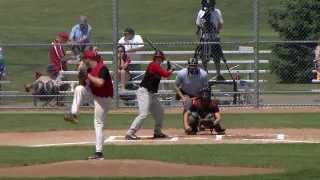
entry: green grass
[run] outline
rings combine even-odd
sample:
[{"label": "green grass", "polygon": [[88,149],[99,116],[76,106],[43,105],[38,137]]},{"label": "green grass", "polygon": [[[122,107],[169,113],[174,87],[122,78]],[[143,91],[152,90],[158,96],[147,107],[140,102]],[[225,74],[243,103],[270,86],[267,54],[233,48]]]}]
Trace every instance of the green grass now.
[{"label": "green grass", "polygon": [[[301,179],[318,179],[320,169],[318,165],[320,162],[320,156],[318,152],[320,151],[320,145],[294,144],[277,144],[272,145],[183,145],[142,146],[119,146],[109,145],[105,147],[105,154],[107,159],[143,159],[192,164],[203,165],[245,166],[256,167],[264,167],[281,168],[286,172],[271,175],[232,177],[191,177],[187,179],[232,179],[236,180],[249,179],[277,179],[282,180]],[[61,147],[39,148],[5,147],[0,147],[0,158],[1,166],[20,166],[53,162],[85,159],[88,154],[92,152],[92,148],[88,147]],[[183,178],[169,178],[172,179],[185,179]],[[139,180],[144,178],[135,178]]]},{"label": "green grass", "polygon": [[[0,125],[0,132],[8,132],[17,131],[21,132],[28,131],[45,131],[66,130],[93,129],[93,114],[80,114],[80,123],[77,125],[70,124],[63,121],[63,114],[34,114],[30,113],[24,114],[20,113],[16,114],[1,113]],[[277,113],[275,114],[222,114],[223,120],[223,125],[227,128],[320,128],[320,121],[318,121],[318,113]],[[127,129],[131,122],[135,118],[136,114],[128,114],[124,115],[114,114],[109,114],[106,127],[113,129]],[[166,128],[182,128],[182,118],[180,114],[166,114],[164,123]],[[150,115],[146,121],[145,119],[144,128],[153,128],[154,122]]]},{"label": "green grass", "polygon": [[[83,14],[88,16],[89,22],[93,28],[93,42],[112,42],[112,0],[57,0],[53,1],[49,0],[1,0],[0,5],[1,9],[0,14],[0,43],[50,43],[59,31],[70,31],[71,27],[78,22],[78,17]],[[194,23],[197,12],[200,7],[200,0],[163,0],[159,1],[143,0],[121,0],[119,5],[120,9],[120,20],[119,24],[120,32],[127,26],[132,26],[138,34],[141,34],[144,38],[148,37],[154,41],[193,41],[197,40],[195,33],[195,27]],[[23,90],[23,84],[28,83],[33,80],[35,70],[43,73],[48,62],[48,47],[5,47],[6,55],[5,54],[10,80],[14,82],[7,88],[10,90]],[[247,41],[253,39],[253,23],[252,0],[224,0],[217,2],[218,8],[222,10],[225,22],[224,29],[221,35],[224,41],[238,41],[243,40]],[[261,35],[267,39],[276,39],[277,36],[270,27],[267,22],[268,10],[278,5],[278,1],[274,0],[261,1]],[[162,46],[161,49],[170,49],[175,48],[193,50],[194,46],[171,47]],[[101,46],[100,48],[104,50],[111,50],[111,46]]]}]

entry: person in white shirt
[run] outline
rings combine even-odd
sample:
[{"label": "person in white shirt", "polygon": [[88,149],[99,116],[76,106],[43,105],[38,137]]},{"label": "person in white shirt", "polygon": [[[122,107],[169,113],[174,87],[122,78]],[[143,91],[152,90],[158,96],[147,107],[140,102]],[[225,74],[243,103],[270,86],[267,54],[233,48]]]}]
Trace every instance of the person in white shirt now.
[{"label": "person in white shirt", "polygon": [[[144,42],[141,36],[136,34],[133,28],[128,27],[124,30],[123,35],[123,36],[118,42],[118,44],[123,45],[128,56],[131,60],[132,61],[142,61],[143,59],[143,58],[142,54],[137,54],[137,51],[139,51],[143,50],[144,46]],[[136,64],[131,64],[129,71],[130,70],[140,70],[140,65]],[[134,79],[137,80],[139,79]],[[142,77],[141,78],[142,80]]]},{"label": "person in white shirt", "polygon": [[211,15],[210,19],[212,24],[214,25],[215,33],[219,34],[221,31],[224,23],[221,11],[219,9],[215,8],[215,0],[202,0],[202,7],[199,11],[197,16],[196,23],[198,30],[199,33],[202,27],[203,27],[205,22],[204,21],[203,17],[210,6],[211,8]]},{"label": "person in white shirt", "polygon": [[[135,31],[131,28],[126,28],[123,33],[123,37],[118,41],[118,43],[124,46],[126,51],[128,54],[130,56],[134,55],[138,51],[144,50],[143,49],[144,47],[143,42],[144,44],[142,37],[139,35],[135,34]],[[135,59],[134,57],[129,57],[133,60],[141,60],[139,59]]]},{"label": "person in white shirt", "polygon": [[[220,40],[219,35],[222,29],[223,25],[223,19],[221,11],[219,9],[215,8],[216,3],[215,0],[202,0],[201,5],[202,3],[202,8],[199,10],[196,21],[197,29],[197,34],[200,35],[200,42],[220,42]],[[221,45],[219,44],[211,44],[207,45],[201,45],[202,56],[201,57],[202,60],[206,60],[203,62],[204,68],[205,70],[209,70],[207,68],[207,64],[210,60],[212,58],[215,64],[216,69],[217,73],[217,78],[218,80],[222,80],[224,79],[220,73],[221,66],[220,63],[221,58],[224,62],[225,60],[223,54]]]}]

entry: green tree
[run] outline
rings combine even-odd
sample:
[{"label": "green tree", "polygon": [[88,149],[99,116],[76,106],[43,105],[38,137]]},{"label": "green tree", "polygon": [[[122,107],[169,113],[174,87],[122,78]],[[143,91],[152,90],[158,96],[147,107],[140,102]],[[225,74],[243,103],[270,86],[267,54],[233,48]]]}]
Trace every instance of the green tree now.
[{"label": "green tree", "polygon": [[[320,0],[280,0],[278,8],[270,10],[269,15],[269,22],[274,30],[279,33],[281,40],[296,41],[301,40],[305,41],[312,40],[319,40],[320,25],[319,21],[320,17]],[[280,43],[272,47],[274,57],[271,63],[271,71],[279,76],[282,82],[288,82],[292,83],[297,82],[307,82],[311,79],[312,75],[313,64],[315,43]]]}]

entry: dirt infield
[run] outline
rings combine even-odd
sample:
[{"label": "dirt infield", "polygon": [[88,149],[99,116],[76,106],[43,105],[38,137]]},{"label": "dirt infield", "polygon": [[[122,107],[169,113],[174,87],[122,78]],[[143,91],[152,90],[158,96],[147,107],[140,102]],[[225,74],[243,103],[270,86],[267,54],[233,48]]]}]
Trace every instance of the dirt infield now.
[{"label": "dirt infield", "polygon": [[[218,138],[217,136],[211,135],[209,131],[200,132],[199,135],[193,136],[189,136],[185,135],[182,129],[166,129],[165,131],[171,138],[158,140],[151,137],[153,132],[151,129],[141,129],[137,135],[142,137],[142,140],[134,141],[128,141],[123,138],[127,130],[115,130],[107,129],[105,132],[106,136],[105,143],[108,144],[127,145],[134,144],[142,144],[140,145],[149,144],[220,144],[225,143],[243,144],[264,143],[320,143],[320,131],[317,129],[260,129],[252,128],[250,129],[228,129],[226,135]],[[17,133],[0,133],[0,145],[27,146],[36,147],[55,146],[78,145],[83,145],[94,144],[94,130],[78,130],[76,131],[59,131],[39,132]],[[6,141],[9,139],[15,139],[15,141]]]},{"label": "dirt infield", "polygon": [[[77,176],[134,176],[138,177],[171,176],[238,176],[243,175],[266,174],[281,172],[283,170],[266,168],[242,167],[225,167],[201,166],[178,164],[144,160],[106,160],[102,161],[72,161],[38,165],[19,167],[8,167],[0,168],[0,176],[17,177],[39,177],[62,176],[74,177]],[[165,132],[170,135],[170,138],[164,139],[154,139],[151,137],[152,133],[152,129],[143,129],[136,135],[141,136],[143,140],[133,141],[124,140],[125,130],[115,130],[107,129],[105,132],[106,135],[105,144],[130,145],[141,145],[150,144],[154,145],[161,144],[222,144],[235,143],[239,144],[268,143],[320,143],[320,131],[317,129],[229,129],[226,135],[222,136],[212,135],[209,131],[205,131],[195,136],[189,136],[185,135],[182,129],[166,129]],[[10,145],[33,147],[44,147],[74,145],[94,145],[94,130],[82,130],[80,131],[59,131],[39,132],[17,133],[0,133],[0,146]],[[15,139],[15,141],[6,141],[9,139]]]}]

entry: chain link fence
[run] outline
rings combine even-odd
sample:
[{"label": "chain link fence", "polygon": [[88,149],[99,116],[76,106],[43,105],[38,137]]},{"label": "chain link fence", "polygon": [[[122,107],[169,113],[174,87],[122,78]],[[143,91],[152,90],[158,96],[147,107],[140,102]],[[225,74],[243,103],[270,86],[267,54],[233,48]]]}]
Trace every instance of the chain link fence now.
[{"label": "chain link fence", "polygon": [[[159,1],[137,0],[118,0],[108,1],[98,0],[93,3],[88,0],[83,0],[83,4],[90,3],[89,7],[79,5],[79,10],[70,10],[77,2],[72,0],[63,7],[58,5],[49,6],[50,1],[45,0],[40,3],[30,0],[28,9],[22,8],[26,2],[4,0],[8,2],[1,7],[15,6],[15,2],[22,5],[11,11],[4,9],[3,18],[9,19],[3,23],[4,30],[0,35],[0,45],[1,49],[0,64],[6,67],[0,81],[0,107],[55,107],[60,106],[67,107],[72,99],[72,92],[77,83],[77,70],[78,62],[76,58],[68,63],[68,71],[60,73],[65,76],[63,80],[68,86],[64,89],[60,89],[58,94],[44,95],[34,95],[25,91],[25,85],[33,82],[37,71],[45,76],[49,59],[48,54],[52,42],[59,31],[71,31],[72,26],[78,23],[79,15],[87,15],[89,24],[93,27],[91,45],[99,48],[99,53],[103,56],[108,67],[112,73],[116,94],[114,100],[115,106],[136,106],[135,91],[139,84],[147,65],[151,60],[153,51],[152,47],[145,43],[143,48],[131,55],[133,60],[134,67],[130,74],[131,79],[127,85],[125,94],[119,90],[121,84],[116,74],[117,69],[115,65],[117,61],[116,48],[117,42],[123,35],[123,31],[129,27],[133,29],[136,35],[140,35],[144,41],[149,38],[157,48],[163,50],[169,60],[177,64],[177,70],[185,67],[188,59],[194,56],[196,48],[200,43],[195,23],[198,12],[201,8],[201,1],[189,0],[165,0]],[[223,27],[220,34],[221,44],[227,63],[221,62],[221,73],[226,81],[220,83],[216,81],[217,75],[216,67],[211,60],[208,66],[209,77],[211,81],[214,98],[219,99],[222,106],[253,106],[280,105],[293,106],[319,105],[319,90],[320,76],[317,76],[318,62],[315,52],[319,36],[317,18],[320,7],[320,3],[316,1],[300,0],[240,0],[216,0],[216,8],[220,9],[223,17]],[[181,102],[176,100],[174,86],[175,76],[161,81],[159,97],[166,106],[180,106]],[[14,23],[10,21],[10,16],[21,13],[28,15]],[[71,45],[66,43],[65,48],[67,54],[71,54]],[[41,12],[48,15],[40,17]],[[142,44],[126,44],[132,46]],[[39,19],[39,24],[34,22]],[[26,26],[23,30],[21,25]]]}]

